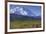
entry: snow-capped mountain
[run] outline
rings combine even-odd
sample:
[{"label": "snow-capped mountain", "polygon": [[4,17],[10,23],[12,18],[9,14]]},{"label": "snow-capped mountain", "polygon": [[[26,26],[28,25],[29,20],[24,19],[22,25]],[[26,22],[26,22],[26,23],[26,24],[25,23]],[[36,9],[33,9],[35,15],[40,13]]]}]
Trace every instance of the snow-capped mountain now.
[{"label": "snow-capped mountain", "polygon": [[41,19],[41,10],[40,6],[21,6],[17,5],[19,6],[13,5],[11,5],[10,8],[10,20],[18,19],[19,21],[19,19],[24,20],[22,19],[26,20],[25,19],[27,20],[34,19]]}]

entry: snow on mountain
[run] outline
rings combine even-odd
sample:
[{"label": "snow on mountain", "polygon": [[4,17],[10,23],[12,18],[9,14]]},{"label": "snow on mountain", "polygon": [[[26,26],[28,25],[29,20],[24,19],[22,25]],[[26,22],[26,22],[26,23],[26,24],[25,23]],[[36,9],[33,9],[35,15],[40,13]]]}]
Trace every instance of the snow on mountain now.
[{"label": "snow on mountain", "polygon": [[32,6],[34,7],[28,6],[21,6],[17,5],[19,6],[13,5],[9,8],[12,8],[10,10],[10,14],[14,14],[13,13],[15,14],[27,16],[40,16],[41,14],[41,10],[40,6]]},{"label": "snow on mountain", "polygon": [[20,14],[21,15],[25,15],[29,14],[25,11],[24,11],[22,7],[17,7],[15,8],[10,10],[10,13]]}]

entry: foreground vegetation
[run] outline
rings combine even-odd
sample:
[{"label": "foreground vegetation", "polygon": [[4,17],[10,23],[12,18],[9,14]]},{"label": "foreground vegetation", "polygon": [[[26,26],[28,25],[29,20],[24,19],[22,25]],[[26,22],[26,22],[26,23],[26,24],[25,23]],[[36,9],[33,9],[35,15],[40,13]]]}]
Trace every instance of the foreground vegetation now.
[{"label": "foreground vegetation", "polygon": [[34,19],[36,20],[31,19],[33,20],[15,20],[10,22],[10,29],[17,29],[21,28],[19,29],[24,28],[40,28],[41,26],[41,21],[39,20]]}]

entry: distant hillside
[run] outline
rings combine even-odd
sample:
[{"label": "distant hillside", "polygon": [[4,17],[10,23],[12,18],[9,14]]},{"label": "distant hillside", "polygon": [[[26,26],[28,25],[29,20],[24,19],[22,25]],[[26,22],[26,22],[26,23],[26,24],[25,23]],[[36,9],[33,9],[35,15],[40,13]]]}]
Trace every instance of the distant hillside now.
[{"label": "distant hillside", "polygon": [[33,17],[35,16],[28,17],[30,16],[26,16],[15,14],[10,14],[10,20],[15,20],[16,19],[21,20],[19,19],[23,20],[27,20],[36,19],[42,19],[40,18],[42,17],[38,16]]}]

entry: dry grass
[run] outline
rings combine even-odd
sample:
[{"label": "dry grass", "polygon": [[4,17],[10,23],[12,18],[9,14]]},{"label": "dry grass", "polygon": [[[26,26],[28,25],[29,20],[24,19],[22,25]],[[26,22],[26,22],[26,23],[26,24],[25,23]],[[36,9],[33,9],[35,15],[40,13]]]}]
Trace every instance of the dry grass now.
[{"label": "dry grass", "polygon": [[41,27],[41,21],[39,20],[16,20],[11,22],[10,23],[10,28],[13,29],[25,28],[37,28]]}]

